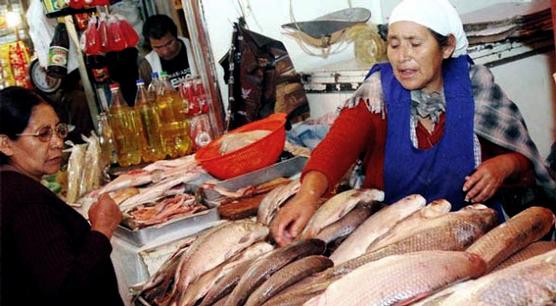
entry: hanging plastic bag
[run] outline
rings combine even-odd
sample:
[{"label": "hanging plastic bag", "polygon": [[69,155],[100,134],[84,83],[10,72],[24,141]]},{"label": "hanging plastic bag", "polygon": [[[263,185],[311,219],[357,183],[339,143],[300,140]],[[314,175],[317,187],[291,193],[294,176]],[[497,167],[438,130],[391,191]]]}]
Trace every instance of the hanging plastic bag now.
[{"label": "hanging plastic bag", "polygon": [[67,144],[73,147],[68,151],[72,151],[68,161],[67,173],[68,181],[66,200],[69,203],[75,203],[80,195],[80,183],[84,166],[85,157],[86,149],[86,145],[76,145],[68,141]]},{"label": "hanging plastic bag", "polygon": [[120,15],[113,15],[117,18],[120,31],[123,35],[125,42],[126,48],[135,47],[139,41],[139,37],[137,33],[134,29],[124,17]]},{"label": "hanging plastic bag", "polygon": [[90,137],[82,137],[88,143],[86,151],[84,157],[84,165],[87,165],[82,172],[79,189],[79,196],[83,195],[99,187],[101,183],[102,177],[101,150],[99,139],[93,131]]},{"label": "hanging plastic bag", "polygon": [[100,47],[100,51],[103,53],[110,52],[110,43],[108,30],[106,14],[100,12],[100,16],[97,23],[97,29],[99,36]]},{"label": "hanging plastic bag", "polygon": [[83,51],[88,55],[97,55],[101,53],[101,47],[100,34],[97,27],[97,17],[93,16],[88,22],[88,26],[82,38],[84,37],[84,46]]},{"label": "hanging plastic bag", "polygon": [[108,35],[109,41],[109,51],[123,51],[126,47],[126,41],[123,33],[120,28],[119,21],[115,16],[111,15],[108,20],[108,24],[107,24],[109,36]]}]

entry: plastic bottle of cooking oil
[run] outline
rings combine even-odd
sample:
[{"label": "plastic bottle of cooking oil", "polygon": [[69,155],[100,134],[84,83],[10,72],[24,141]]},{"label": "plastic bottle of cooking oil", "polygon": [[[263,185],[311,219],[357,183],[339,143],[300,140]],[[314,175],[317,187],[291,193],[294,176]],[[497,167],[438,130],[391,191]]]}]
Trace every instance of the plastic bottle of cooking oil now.
[{"label": "plastic bottle of cooking oil", "polygon": [[117,160],[119,165],[125,167],[141,163],[141,148],[145,142],[140,119],[136,112],[126,103],[121,94],[117,83],[110,86],[112,100],[109,112],[109,122],[112,129],[114,142],[117,155]]},{"label": "plastic bottle of cooking oil", "polygon": [[151,75],[151,81],[147,88],[147,95],[150,103],[151,102],[156,102],[157,97],[160,86],[159,74],[156,72],[152,72]]},{"label": "plastic bottle of cooking oil", "polygon": [[157,104],[161,110],[161,114],[164,119],[163,132],[162,132],[165,143],[165,147],[168,154],[172,157],[182,156],[192,152],[192,144],[189,132],[189,126],[188,119],[186,115],[186,111],[185,104],[177,91],[172,86],[167,77],[166,73],[162,71],[160,78],[160,82],[157,100]]},{"label": "plastic bottle of cooking oil", "polygon": [[155,103],[149,102],[146,89],[145,88],[143,80],[137,80],[136,83],[137,87],[137,91],[135,103],[135,107],[136,111],[140,116],[146,140],[145,146],[142,147],[142,157],[145,162],[151,162],[163,159],[166,155],[166,151],[164,150],[161,132],[162,123],[159,115],[160,111]]}]

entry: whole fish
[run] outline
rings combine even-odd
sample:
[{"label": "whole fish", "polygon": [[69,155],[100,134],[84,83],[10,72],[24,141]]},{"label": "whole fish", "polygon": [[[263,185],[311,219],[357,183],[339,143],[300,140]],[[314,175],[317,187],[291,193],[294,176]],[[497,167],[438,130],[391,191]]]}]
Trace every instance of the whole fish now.
[{"label": "whole fish", "polygon": [[304,304],[308,306],[316,305],[404,305],[422,298],[452,283],[463,280],[480,276],[485,271],[485,264],[479,256],[467,252],[447,251],[423,251],[400,255],[390,256],[377,261],[371,262],[362,266],[334,282],[320,295],[313,298]]},{"label": "whole fish", "polygon": [[546,253],[552,250],[556,249],[556,241],[538,241],[531,244],[523,249],[519,251],[503,262],[497,266],[493,271],[497,271],[505,268],[528,259],[532,257]]},{"label": "whole fish", "polygon": [[170,296],[175,273],[180,261],[181,256],[186,252],[191,244],[198,238],[194,236],[184,240],[177,249],[160,267],[157,271],[143,286],[139,295],[152,304],[164,304],[166,299],[165,298]]},{"label": "whole fish", "polygon": [[483,205],[473,205],[457,211],[448,213],[423,223],[420,228],[411,235],[403,239],[373,251],[368,252],[361,256],[345,262],[336,266],[331,269],[334,276],[343,275],[369,262],[377,260],[392,255],[405,254],[411,252],[433,250],[456,251],[462,251],[492,229],[497,223],[497,219],[495,211]]},{"label": "whole fish", "polygon": [[245,305],[248,306],[256,306],[261,305],[266,301],[288,286],[314,273],[319,272],[333,265],[332,261],[326,257],[321,255],[315,255],[303,258],[287,265],[272,275],[259,287],[250,295]]},{"label": "whole fish", "polygon": [[241,278],[239,282],[227,299],[226,305],[229,306],[243,305],[251,293],[269,277],[284,266],[293,261],[306,256],[321,254],[325,251],[325,242],[315,239],[309,240],[301,240],[293,243],[285,247],[274,250],[254,263]]},{"label": "whole fish", "polygon": [[499,306],[524,305],[554,305],[556,302],[556,250],[554,250],[531,258],[501,270],[496,271],[482,277],[474,281],[468,286],[461,290],[456,291],[439,305],[454,306],[466,305]]},{"label": "whole fish", "polygon": [[342,218],[334,223],[329,225],[320,231],[315,238],[325,241],[327,244],[332,242],[336,240],[347,236],[350,234],[373,213],[374,208],[369,208],[365,205],[357,205],[355,208]]},{"label": "whole fish", "polygon": [[322,292],[334,281],[346,274],[372,261],[376,261],[388,256],[428,250],[460,251],[464,250],[476,240],[496,225],[496,212],[483,205],[475,204],[455,212],[451,212],[430,220],[426,220],[421,224],[421,228],[417,230],[410,236],[383,247],[342,263],[290,287],[285,292],[289,292],[289,296],[307,296],[307,292],[314,293]]},{"label": "whole fish", "polygon": [[353,189],[345,191],[334,196],[327,201],[322,205],[319,208],[311,218],[305,227],[301,235],[301,239],[307,239],[316,237],[321,230],[327,226],[339,220],[353,209],[358,203],[365,203],[369,204],[384,201],[384,192],[376,189]]},{"label": "whole fish", "polygon": [[281,185],[277,187],[271,191],[264,197],[259,206],[257,214],[257,221],[263,224],[268,226],[272,221],[272,220],[279,209],[288,199],[299,191],[301,184],[299,179],[293,179],[289,184],[285,185]]},{"label": "whole fish", "polygon": [[481,256],[487,265],[487,271],[491,271],[495,267],[514,253],[519,250],[544,236],[550,230],[554,223],[554,216],[550,209],[539,207],[530,207],[511,218],[511,219],[495,228],[472,244],[467,251]]},{"label": "whole fish", "polygon": [[187,291],[183,294],[179,303],[180,306],[190,306],[195,305],[195,302],[203,297],[214,284],[221,278],[232,271],[239,265],[245,262],[249,262],[260,256],[273,250],[273,246],[265,242],[258,242],[247,248],[243,251],[217,267],[203,274],[198,280],[191,284]]},{"label": "whole fish", "polygon": [[235,287],[243,275],[251,266],[255,260],[250,260],[240,264],[233,270],[229,273],[217,281],[215,285],[209,289],[199,306],[204,306],[213,305],[220,301],[223,306],[229,294]]},{"label": "whole fish", "polygon": [[344,262],[348,260],[359,256],[365,253],[368,246],[384,235],[399,222],[426,205],[426,200],[420,195],[414,194],[406,197],[393,204],[387,206],[371,216],[363,223],[334,251],[330,257],[336,265]]},{"label": "whole fish", "polygon": [[195,281],[203,274],[216,267],[244,249],[256,242],[265,239],[269,232],[268,228],[258,223],[247,220],[241,220],[227,223],[218,227],[216,230],[208,232],[203,238],[196,240],[190,248],[192,252],[189,252],[176,273],[176,288],[180,295],[185,294],[190,284]]},{"label": "whole fish", "polygon": [[446,214],[451,210],[451,205],[446,199],[440,199],[433,201],[400,222],[390,231],[380,239],[368,247],[367,251],[375,250],[387,245],[395,241],[400,240],[410,235],[425,222],[427,221]]}]

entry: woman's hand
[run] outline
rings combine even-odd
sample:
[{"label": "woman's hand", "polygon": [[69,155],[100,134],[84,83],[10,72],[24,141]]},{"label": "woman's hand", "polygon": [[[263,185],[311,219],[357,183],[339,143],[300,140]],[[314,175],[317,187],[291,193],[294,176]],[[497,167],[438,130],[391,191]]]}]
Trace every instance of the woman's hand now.
[{"label": "woman's hand", "polygon": [[328,181],[325,175],[317,171],[309,171],[304,177],[299,192],[285,205],[280,209],[270,226],[271,233],[278,245],[284,246],[290,243],[301,234],[305,226],[318,208],[320,198],[326,191],[328,187]]},{"label": "woman's hand", "polygon": [[100,196],[98,201],[91,206],[88,212],[89,219],[91,223],[92,230],[97,231],[104,234],[109,240],[117,226],[120,222],[122,218],[122,214],[118,206],[109,195],[106,193]]},{"label": "woman's hand", "polygon": [[270,227],[271,232],[274,239],[280,246],[284,246],[290,243],[301,233],[305,226],[318,208],[318,200],[313,200],[300,193],[298,193],[285,205],[279,210],[276,216],[273,220]]},{"label": "woman's hand", "polygon": [[498,190],[505,180],[514,173],[519,170],[520,162],[514,155],[518,153],[508,153],[491,158],[482,162],[472,175],[466,177],[463,187],[463,191],[467,192],[465,200],[476,203],[485,201],[492,197]]}]

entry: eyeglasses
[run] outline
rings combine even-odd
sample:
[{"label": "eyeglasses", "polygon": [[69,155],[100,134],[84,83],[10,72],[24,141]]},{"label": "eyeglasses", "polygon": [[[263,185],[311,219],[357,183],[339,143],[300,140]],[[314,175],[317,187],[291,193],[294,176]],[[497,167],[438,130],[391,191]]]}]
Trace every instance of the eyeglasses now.
[{"label": "eyeglasses", "polygon": [[65,139],[70,131],[72,130],[72,126],[70,126],[64,123],[60,123],[55,126],[54,130],[51,126],[46,126],[41,128],[37,131],[33,133],[20,133],[15,135],[20,136],[33,136],[38,138],[42,142],[49,142],[55,132],[60,139]]}]

